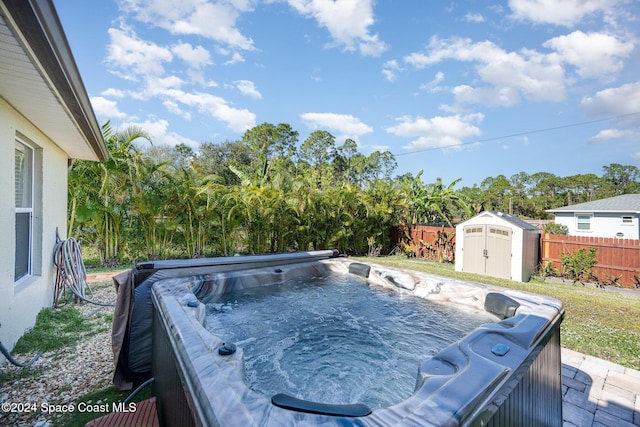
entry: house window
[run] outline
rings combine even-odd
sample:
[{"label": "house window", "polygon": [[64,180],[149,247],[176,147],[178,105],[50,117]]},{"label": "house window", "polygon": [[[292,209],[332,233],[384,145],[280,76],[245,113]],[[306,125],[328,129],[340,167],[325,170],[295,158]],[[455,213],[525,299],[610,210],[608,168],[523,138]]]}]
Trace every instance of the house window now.
[{"label": "house window", "polygon": [[631,216],[623,216],[622,219],[622,224],[632,224],[633,222],[633,217]]},{"label": "house window", "polygon": [[17,282],[32,275],[33,257],[33,232],[34,156],[34,149],[20,141],[16,141],[15,146],[15,236],[16,240],[15,253],[15,269],[14,282]]},{"label": "house window", "polygon": [[590,225],[591,215],[577,215],[577,230],[580,231],[589,231],[590,229]]}]

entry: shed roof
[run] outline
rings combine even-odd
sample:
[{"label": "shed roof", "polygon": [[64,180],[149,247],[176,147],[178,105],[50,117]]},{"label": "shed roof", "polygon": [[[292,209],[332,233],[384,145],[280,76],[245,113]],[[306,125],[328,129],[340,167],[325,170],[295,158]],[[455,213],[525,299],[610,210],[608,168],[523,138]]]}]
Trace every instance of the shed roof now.
[{"label": "shed roof", "polygon": [[51,0],[0,0],[0,96],[66,152],[72,158],[102,161],[108,159],[108,151],[96,118],[56,11]]},{"label": "shed roof", "polygon": [[[487,214],[501,219],[521,229],[526,230],[538,230],[537,227],[521,219],[507,213],[496,211],[484,211],[472,218],[472,219],[480,217],[487,215]],[[463,224],[469,220],[468,220],[460,224]]]},{"label": "shed roof", "polygon": [[640,194],[627,194],[618,196],[583,203],[566,206],[548,210],[546,211],[551,213],[562,212],[596,212],[619,213],[633,213],[640,214]]}]

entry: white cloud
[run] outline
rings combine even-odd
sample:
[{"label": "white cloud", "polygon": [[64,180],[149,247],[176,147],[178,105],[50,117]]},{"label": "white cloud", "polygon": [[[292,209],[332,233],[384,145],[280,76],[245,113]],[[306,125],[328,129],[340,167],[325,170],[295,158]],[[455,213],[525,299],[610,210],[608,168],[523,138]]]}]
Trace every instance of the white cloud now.
[{"label": "white cloud", "polygon": [[[470,39],[462,38],[440,39],[434,36],[428,44],[428,54],[416,52],[404,57],[405,62],[419,69],[448,60],[453,60],[476,63],[476,71],[482,82],[489,85],[488,87],[475,88],[470,86],[459,86],[454,92],[459,102],[473,102],[491,105],[512,105],[520,100],[519,95],[534,101],[562,101],[565,97],[564,71],[559,54],[543,54],[525,48],[519,52],[508,52],[489,41],[473,43]],[[496,93],[501,94],[498,98],[493,97]]]},{"label": "white cloud", "polygon": [[385,79],[391,82],[395,81],[396,79],[396,72],[401,70],[401,69],[397,61],[398,60],[389,60],[383,64],[383,68],[382,72],[385,77]]},{"label": "white cloud", "polygon": [[337,45],[341,45],[348,51],[359,50],[362,55],[371,56],[378,56],[387,49],[386,43],[378,39],[378,35],[369,33],[369,27],[374,24],[373,0],[288,0],[289,4],[301,14],[314,18],[320,26],[327,29]]},{"label": "white cloud", "polygon": [[425,84],[420,85],[419,89],[424,90],[426,90],[431,93],[435,93],[443,90],[443,88],[439,84],[443,81],[445,77],[443,72],[437,72],[433,80]]},{"label": "white cloud", "polygon": [[566,26],[572,26],[576,24],[588,15],[600,12],[605,12],[613,6],[622,2],[619,0],[509,0],[509,6],[515,19],[529,21],[536,23],[552,24]]},{"label": "white cloud", "polygon": [[180,135],[174,132],[168,132],[169,124],[165,119],[159,119],[155,120],[148,120],[141,122],[133,122],[121,123],[115,130],[124,130],[131,126],[139,127],[151,136],[152,143],[156,145],[162,145],[175,146],[179,144],[184,144],[193,148],[199,148],[199,143],[198,142],[186,137]]},{"label": "white cloud", "polygon": [[591,116],[614,116],[630,114],[640,112],[640,81],[627,84],[618,87],[605,89],[598,92],[593,96],[584,98],[581,103],[581,107]]},{"label": "white cloud", "polygon": [[238,90],[243,94],[252,98],[257,99],[261,99],[262,95],[255,87],[254,82],[247,80],[239,80],[235,82],[235,83]]},{"label": "white cloud", "polygon": [[466,85],[460,85],[453,88],[453,93],[457,102],[471,104],[481,104],[491,106],[503,106],[507,107],[519,104],[521,100],[518,90],[512,87],[486,87],[476,88]]},{"label": "white cloud", "polygon": [[430,39],[427,47],[430,54],[418,52],[405,56],[404,61],[418,69],[421,69],[426,67],[449,59],[453,59],[463,61],[474,61],[491,62],[501,59],[507,54],[503,49],[488,41],[474,43],[471,39],[466,38],[454,37],[447,39],[441,39],[435,36]]},{"label": "white cloud", "polygon": [[305,113],[300,116],[308,127],[312,129],[327,129],[336,131],[340,134],[335,137],[342,138],[350,138],[357,140],[362,135],[373,132],[372,127],[362,122],[357,118],[351,115],[330,113],[310,113]]},{"label": "white cloud", "polygon": [[635,137],[639,136],[639,133],[630,129],[623,130],[613,128],[615,129],[605,129],[599,132],[596,135],[589,139],[590,142],[595,143],[603,143],[608,142],[614,139],[619,139],[627,137]]},{"label": "white cloud", "polygon": [[119,110],[116,102],[103,97],[92,97],[91,102],[94,112],[95,110],[96,115],[107,120],[111,120],[115,118],[125,118],[127,115]]},{"label": "white cloud", "polygon": [[177,89],[182,87],[184,83],[182,79],[176,76],[169,76],[165,77],[151,77],[147,79],[147,84],[148,88],[147,92],[151,95],[158,93],[163,93],[167,90],[172,89]]},{"label": "white cloud", "polygon": [[243,56],[239,53],[238,52],[234,52],[229,60],[225,62],[225,65],[231,65],[245,62],[245,60]]},{"label": "white cloud", "polygon": [[226,1],[188,0],[175,1],[171,0],[126,0],[121,3],[121,8],[130,13],[139,21],[163,28],[174,34],[198,35],[238,49],[253,50],[253,40],[243,35],[236,27],[236,22],[241,12],[247,12],[253,9],[253,1],[240,0]]},{"label": "white cloud", "polygon": [[160,75],[164,73],[164,68],[163,63],[171,61],[173,57],[170,50],[151,42],[143,40],[137,37],[133,31],[127,28],[121,29],[110,28],[108,31],[110,38],[110,43],[108,47],[108,54],[106,60],[109,65],[119,69],[123,73],[123,77],[132,80],[136,80],[138,75]]},{"label": "white cloud", "polygon": [[387,50],[387,44],[380,40],[377,34],[369,36],[366,35],[361,37],[361,39],[358,44],[358,48],[361,54],[365,56],[370,56],[375,57],[380,56],[383,52]]},{"label": "white cloud", "polygon": [[397,136],[415,139],[403,148],[409,151],[414,151],[437,148],[441,148],[459,147],[462,143],[464,138],[481,135],[481,130],[473,123],[479,123],[483,121],[484,115],[480,113],[466,115],[438,116],[429,119],[418,116],[414,117],[408,116],[404,116],[397,119],[399,123],[397,126],[388,127],[386,131]]},{"label": "white cloud", "polygon": [[640,81],[627,84],[618,87],[605,89],[596,93],[594,96],[584,98],[581,103],[581,108],[585,110],[587,114],[593,117],[614,117],[609,124],[609,128],[602,130],[598,134],[591,138],[590,142],[605,142],[613,139],[630,138],[637,140],[640,139],[640,99]]},{"label": "white cloud", "polygon": [[209,51],[201,46],[194,47],[188,43],[179,43],[172,46],[171,50],[175,55],[183,60],[193,69],[200,69],[212,63]]},{"label": "white cloud", "polygon": [[469,13],[465,14],[464,19],[466,22],[477,23],[481,23],[485,21],[485,20],[484,16],[480,13]]},{"label": "white cloud", "polygon": [[574,65],[577,69],[578,75],[585,78],[601,78],[609,76],[621,70],[624,65],[623,59],[629,57],[634,48],[633,43],[620,41],[616,37],[602,33],[585,33],[581,31],[576,31],[570,34],[553,38],[544,43],[543,46],[554,49],[561,55],[564,62]]},{"label": "white cloud", "polygon": [[180,108],[180,106],[175,102],[171,100],[165,100],[162,104],[167,110],[173,114],[183,117],[186,120],[191,120],[191,113]]},{"label": "white cloud", "polygon": [[229,128],[234,131],[240,133],[244,132],[255,125],[255,115],[246,109],[240,109],[230,106],[226,100],[220,97],[206,93],[193,92],[191,93],[176,89],[170,89],[163,92],[162,96],[171,100],[175,103],[183,104],[190,107],[195,107],[201,112],[207,114],[216,119],[226,123]]},{"label": "white cloud", "polygon": [[101,92],[102,95],[106,97],[122,98],[126,95],[124,91],[119,89],[113,88],[109,88]]},{"label": "white cloud", "polygon": [[[431,38],[425,52],[414,52],[404,57],[403,61],[418,70],[449,60],[474,63],[478,79],[472,83],[455,86],[452,91],[457,103],[469,103],[499,106],[512,106],[520,103],[524,99],[531,101],[551,101],[558,102],[566,99],[567,87],[575,82],[567,74],[566,69],[575,67],[575,76],[582,78],[593,78],[605,81],[612,80],[625,66],[624,60],[630,57],[634,49],[633,43],[624,41],[605,33],[575,31],[567,35],[559,36],[548,40],[542,45],[551,50],[548,54],[524,48],[517,52],[509,52],[489,41],[474,42],[469,39],[456,37],[448,39]],[[387,65],[388,78],[395,77],[394,69]],[[386,64],[394,64],[391,60]]]},{"label": "white cloud", "polygon": [[[193,113],[188,107],[199,109],[199,111],[225,123],[231,130],[241,133],[255,125],[255,115],[246,109],[236,108],[230,105],[225,99],[211,94],[187,91],[182,88],[188,83],[176,75],[165,75],[164,63],[170,63],[174,57],[179,57],[193,68],[188,74],[193,82],[200,82],[210,87],[218,86],[213,80],[207,84],[203,75],[199,74],[198,68],[210,63],[210,54],[202,47],[194,47],[185,43],[174,44],[171,50],[150,42],[141,40],[130,29],[109,29],[111,40],[107,61],[109,65],[117,69],[121,77],[131,80],[143,79],[143,84],[139,85],[140,89],[127,93],[130,98],[147,101],[157,98],[167,110],[189,120]],[[243,93],[256,97],[259,93],[247,83],[241,83],[237,86]]]}]

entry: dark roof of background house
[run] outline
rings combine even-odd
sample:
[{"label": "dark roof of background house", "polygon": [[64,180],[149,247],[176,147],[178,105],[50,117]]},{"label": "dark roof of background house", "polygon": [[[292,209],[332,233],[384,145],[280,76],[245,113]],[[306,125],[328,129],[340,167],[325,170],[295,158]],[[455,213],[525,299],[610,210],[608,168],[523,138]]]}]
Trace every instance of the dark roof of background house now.
[{"label": "dark roof of background house", "polygon": [[606,212],[629,213],[640,213],[640,194],[627,194],[604,199],[603,199],[577,204],[547,210],[547,212]]}]

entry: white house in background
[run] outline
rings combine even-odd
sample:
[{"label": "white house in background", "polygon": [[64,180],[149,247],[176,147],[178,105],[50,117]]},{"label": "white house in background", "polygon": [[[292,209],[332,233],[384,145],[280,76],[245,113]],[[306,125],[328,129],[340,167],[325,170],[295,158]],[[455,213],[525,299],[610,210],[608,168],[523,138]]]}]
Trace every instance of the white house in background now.
[{"label": "white house in background", "polygon": [[555,222],[568,226],[568,235],[633,239],[640,239],[640,194],[628,194],[547,210],[555,215]]},{"label": "white house in background", "polygon": [[0,230],[3,236],[0,242],[0,342],[10,350],[25,330],[33,326],[38,312],[44,307],[52,304],[54,280],[53,252],[58,231],[62,239],[66,238],[67,218],[67,171],[72,158],[105,161],[109,154],[57,14],[51,0],[0,0],[0,200]]}]

